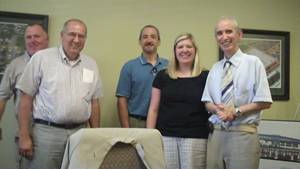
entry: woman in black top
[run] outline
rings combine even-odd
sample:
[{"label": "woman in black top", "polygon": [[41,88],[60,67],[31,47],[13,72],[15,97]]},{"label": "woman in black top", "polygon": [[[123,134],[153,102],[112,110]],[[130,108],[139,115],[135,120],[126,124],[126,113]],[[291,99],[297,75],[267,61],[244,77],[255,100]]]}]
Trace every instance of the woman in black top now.
[{"label": "woman in black top", "polygon": [[170,60],[169,66],[167,70],[160,71],[157,75],[153,83],[152,94],[147,120],[147,128],[157,128],[163,136],[165,156],[168,169],[205,169],[206,157],[206,144],[208,136],[208,114],[203,103],[202,104],[201,99],[208,73],[208,71],[202,71],[199,60],[198,51],[193,36],[190,34],[183,34],[176,38],[174,46],[174,56]]}]

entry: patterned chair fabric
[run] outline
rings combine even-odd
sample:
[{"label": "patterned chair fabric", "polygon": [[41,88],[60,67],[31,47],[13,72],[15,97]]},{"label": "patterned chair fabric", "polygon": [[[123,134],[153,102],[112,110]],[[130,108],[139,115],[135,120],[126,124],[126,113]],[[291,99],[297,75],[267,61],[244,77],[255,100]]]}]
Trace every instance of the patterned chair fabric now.
[{"label": "patterned chair fabric", "polygon": [[147,169],[143,162],[139,156],[135,148],[130,144],[122,143],[123,142],[119,142],[115,144],[107,154],[104,159],[99,169]]}]

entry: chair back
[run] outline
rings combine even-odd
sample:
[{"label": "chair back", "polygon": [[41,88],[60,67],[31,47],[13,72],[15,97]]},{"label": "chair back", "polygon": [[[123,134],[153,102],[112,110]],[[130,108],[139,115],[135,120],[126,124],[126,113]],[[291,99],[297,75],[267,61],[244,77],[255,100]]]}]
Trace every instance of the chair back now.
[{"label": "chair back", "polygon": [[159,131],[155,129],[135,128],[90,128],[86,129],[81,129],[70,136],[66,147],[61,169],[164,169],[166,168],[163,149],[162,137]]},{"label": "chair back", "polygon": [[146,167],[139,156],[135,148],[130,144],[122,143],[123,142],[118,142],[112,147],[105,157],[99,169],[147,169]]}]

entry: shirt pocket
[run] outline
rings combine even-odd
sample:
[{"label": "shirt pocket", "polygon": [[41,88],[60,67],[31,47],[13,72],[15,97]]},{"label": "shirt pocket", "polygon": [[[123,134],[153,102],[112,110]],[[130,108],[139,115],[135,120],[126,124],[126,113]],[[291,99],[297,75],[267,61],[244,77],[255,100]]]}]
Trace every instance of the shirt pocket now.
[{"label": "shirt pocket", "polygon": [[238,89],[237,87],[234,94],[234,105],[237,107],[242,105],[245,104],[249,103],[249,99],[251,96],[252,87],[250,86],[244,85],[240,85]]},{"label": "shirt pocket", "polygon": [[81,86],[80,92],[81,96],[85,102],[89,104],[91,101],[93,96],[92,92],[93,94],[92,89],[92,83],[89,83],[83,82],[82,81]]}]

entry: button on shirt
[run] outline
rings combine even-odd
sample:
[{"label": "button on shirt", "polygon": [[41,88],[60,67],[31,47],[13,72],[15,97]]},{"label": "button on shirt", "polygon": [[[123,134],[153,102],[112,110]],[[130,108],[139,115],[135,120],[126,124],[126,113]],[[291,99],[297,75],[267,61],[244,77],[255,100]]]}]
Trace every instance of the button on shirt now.
[{"label": "button on shirt", "polygon": [[[233,75],[233,82],[234,106],[237,107],[250,103],[255,102],[268,102],[272,103],[272,100],[270,91],[264,66],[258,57],[251,55],[245,54],[239,50],[231,57],[230,61],[233,67],[232,71]],[[224,64],[226,60],[224,59],[214,64],[214,65],[209,73],[206,84],[202,99],[203,102],[210,102],[216,104],[221,104],[221,89],[222,77]],[[248,124],[258,124],[260,119],[260,111],[243,116],[233,121],[231,125]],[[216,124],[220,124],[221,122],[217,115],[213,114],[209,119],[212,123]]]},{"label": "button on shirt", "polygon": [[30,59],[30,57],[26,51],[23,55],[19,56],[12,60],[10,64],[8,65],[6,69],[3,77],[1,82],[0,89],[0,99],[5,100],[7,100],[11,98],[11,96],[14,96],[15,110],[16,114],[17,112],[17,105],[19,101],[19,93],[16,88],[16,85],[18,81],[19,81],[26,66]]},{"label": "button on shirt", "polygon": [[117,88],[116,92],[116,96],[123,96],[128,98],[128,110],[130,114],[139,115],[145,117],[147,116],[148,109],[149,107],[151,94],[152,84],[154,78],[159,71],[165,68],[168,62],[167,60],[159,57],[155,66],[147,62],[146,58],[144,56],[140,56],[136,58],[127,62],[123,67],[121,71]]},{"label": "button on shirt", "polygon": [[65,55],[61,46],[39,51],[34,55],[26,68],[20,81],[17,85],[17,88],[30,95],[35,97],[33,103],[33,114],[34,118],[41,119],[58,123],[80,123],[88,120],[91,113],[91,100],[100,98],[102,95],[102,86],[98,71],[98,68],[95,61],[84,54],[81,53],[79,57],[76,61],[71,63]]}]

